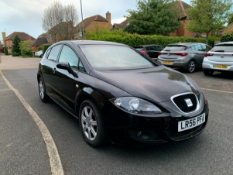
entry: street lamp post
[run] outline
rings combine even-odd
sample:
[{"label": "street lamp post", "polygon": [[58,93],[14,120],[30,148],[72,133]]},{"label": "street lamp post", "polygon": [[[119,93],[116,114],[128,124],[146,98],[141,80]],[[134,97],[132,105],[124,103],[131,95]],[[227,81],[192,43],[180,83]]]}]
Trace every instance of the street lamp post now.
[{"label": "street lamp post", "polygon": [[84,40],[84,28],[83,19],[82,6],[82,0],[80,0],[81,11],[82,23],[82,37]]}]

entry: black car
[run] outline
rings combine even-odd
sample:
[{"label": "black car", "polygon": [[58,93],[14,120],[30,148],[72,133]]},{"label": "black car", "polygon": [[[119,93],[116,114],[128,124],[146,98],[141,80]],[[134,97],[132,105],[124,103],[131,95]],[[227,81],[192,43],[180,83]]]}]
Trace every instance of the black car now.
[{"label": "black car", "polygon": [[114,43],[97,41],[84,41],[65,41],[54,44],[48,48],[40,63],[37,76],[40,98],[44,103],[49,97],[79,120],[81,131],[86,142],[92,146],[96,147],[102,145],[108,140],[114,143],[136,146],[141,146],[158,144],[189,139],[201,133],[204,129],[207,123],[209,111],[207,102],[200,87],[190,78],[176,71],[159,64],[141,53],[126,45]]},{"label": "black car", "polygon": [[143,46],[138,46],[134,47],[135,49],[148,56],[153,59],[157,60],[158,57],[160,52],[164,49],[164,47],[159,45],[141,45]]}]

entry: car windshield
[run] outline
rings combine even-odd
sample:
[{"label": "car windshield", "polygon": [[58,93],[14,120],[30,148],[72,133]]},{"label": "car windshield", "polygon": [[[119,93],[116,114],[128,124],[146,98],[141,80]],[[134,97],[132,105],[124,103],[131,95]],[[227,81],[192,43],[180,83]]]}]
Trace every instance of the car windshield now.
[{"label": "car windshield", "polygon": [[170,45],[166,46],[163,50],[164,51],[181,51],[186,50],[187,47],[182,45]]},{"label": "car windshield", "polygon": [[143,50],[143,47],[135,47],[136,50],[141,51]]},{"label": "car windshield", "polygon": [[82,51],[86,57],[91,66],[98,69],[106,69],[110,70],[117,69],[128,69],[143,68],[154,67],[155,65],[132,49],[128,47],[123,46],[103,45],[84,45],[80,47]]},{"label": "car windshield", "polygon": [[217,45],[213,47],[215,48],[212,48],[211,52],[233,52],[233,44],[220,44],[222,45]]}]

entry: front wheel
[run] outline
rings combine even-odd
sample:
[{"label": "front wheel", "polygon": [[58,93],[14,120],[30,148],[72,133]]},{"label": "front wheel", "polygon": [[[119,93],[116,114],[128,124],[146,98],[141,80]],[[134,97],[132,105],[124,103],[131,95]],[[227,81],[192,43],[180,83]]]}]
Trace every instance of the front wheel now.
[{"label": "front wheel", "polygon": [[203,73],[207,76],[209,76],[213,75],[214,71],[212,70],[207,69],[203,69]]},{"label": "front wheel", "polygon": [[81,105],[79,113],[79,122],[82,134],[85,140],[90,146],[95,147],[99,147],[105,144],[106,140],[106,135],[104,127],[104,123],[103,123],[101,115],[98,109],[94,103],[90,100],[85,100]]},{"label": "front wheel", "polygon": [[196,62],[194,60],[190,60],[187,67],[187,70],[189,73],[193,73],[195,71],[196,67]]},{"label": "front wheel", "polygon": [[40,77],[38,81],[38,83],[39,95],[42,102],[44,102],[48,101],[49,98],[46,93],[43,81],[41,77]]}]

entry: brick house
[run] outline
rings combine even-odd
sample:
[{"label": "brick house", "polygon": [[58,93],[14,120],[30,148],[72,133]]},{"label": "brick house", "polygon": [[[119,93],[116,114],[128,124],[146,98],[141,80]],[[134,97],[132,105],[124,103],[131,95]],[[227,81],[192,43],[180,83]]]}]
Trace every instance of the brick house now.
[{"label": "brick house", "polygon": [[41,45],[49,43],[48,39],[47,38],[45,33],[42,34],[36,39],[34,44],[33,47],[33,51],[37,51],[39,46],[41,46]]},{"label": "brick house", "polygon": [[233,24],[232,22],[229,26],[228,24],[228,27],[222,31],[222,34],[229,33],[229,32],[233,32]]},{"label": "brick house", "polygon": [[22,32],[13,32],[13,33],[6,37],[5,39],[3,38],[5,41],[4,45],[9,48],[11,48],[13,44],[13,41],[16,35],[18,35],[21,40],[21,42],[23,41],[30,40],[34,42],[36,40],[35,38],[31,36],[26,33]]},{"label": "brick house", "polygon": [[179,19],[178,20],[183,22],[181,26],[173,33],[170,34],[170,36],[179,36],[192,37],[199,38],[206,37],[206,34],[204,33],[193,32],[189,32],[185,27],[188,23],[189,20],[187,15],[185,11],[192,6],[190,6],[190,5],[180,0],[178,1],[176,1],[175,4],[177,7],[179,12],[182,17]]},{"label": "brick house", "polygon": [[114,23],[112,28],[113,30],[124,29],[128,24],[129,26],[129,23],[127,19],[125,20],[119,24],[115,23]]},{"label": "brick house", "polygon": [[[88,33],[88,31],[94,31],[98,29],[102,29],[107,28],[109,30],[113,29],[112,28],[111,19],[111,13],[107,12],[106,14],[106,18],[102,17],[101,15],[97,15],[89,17],[83,20],[84,28],[85,33]],[[82,31],[82,22],[81,22],[76,26],[79,30],[80,31]],[[81,32],[75,34],[74,38],[80,38],[82,34]]]}]

